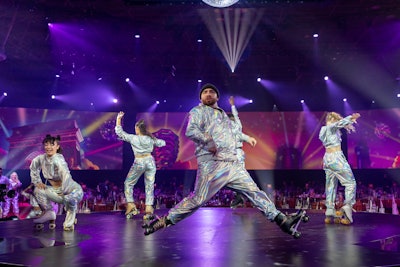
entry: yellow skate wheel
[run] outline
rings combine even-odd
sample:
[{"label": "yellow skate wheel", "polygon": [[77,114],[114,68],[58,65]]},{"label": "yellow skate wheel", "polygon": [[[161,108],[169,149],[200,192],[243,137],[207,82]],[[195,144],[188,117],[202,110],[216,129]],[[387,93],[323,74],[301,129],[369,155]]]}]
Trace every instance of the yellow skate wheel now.
[{"label": "yellow skate wheel", "polygon": [[340,218],[340,223],[344,225],[350,225],[351,224],[350,220],[346,218],[342,218],[341,220]]},{"label": "yellow skate wheel", "polygon": [[334,220],[332,216],[328,216],[327,218],[326,216],[324,220],[325,224],[333,224],[334,222]]},{"label": "yellow skate wheel", "polygon": [[34,227],[36,230],[40,230],[44,229],[44,224],[42,223],[38,223],[34,225]]}]

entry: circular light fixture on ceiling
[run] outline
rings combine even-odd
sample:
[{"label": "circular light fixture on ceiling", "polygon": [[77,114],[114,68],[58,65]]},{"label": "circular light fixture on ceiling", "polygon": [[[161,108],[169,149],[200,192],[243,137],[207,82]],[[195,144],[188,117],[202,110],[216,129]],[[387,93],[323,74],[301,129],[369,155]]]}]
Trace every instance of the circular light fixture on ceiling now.
[{"label": "circular light fixture on ceiling", "polygon": [[216,7],[222,8],[224,7],[228,7],[238,2],[240,0],[201,0],[205,3],[211,6]]}]

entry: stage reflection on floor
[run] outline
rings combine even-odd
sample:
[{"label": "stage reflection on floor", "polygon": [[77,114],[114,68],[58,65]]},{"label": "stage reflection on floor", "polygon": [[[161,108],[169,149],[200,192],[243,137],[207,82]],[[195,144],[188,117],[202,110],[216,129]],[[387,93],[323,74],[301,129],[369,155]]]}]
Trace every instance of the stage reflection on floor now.
[{"label": "stage reflection on floor", "polygon": [[[66,232],[62,230],[63,215],[57,216],[57,226],[55,230],[35,231],[31,220],[0,221],[0,266],[57,266],[181,266],[301,266],[400,266],[400,216],[396,215],[358,212],[354,216],[355,222],[352,226],[334,225],[325,225],[323,211],[309,211],[310,221],[299,226],[303,236],[297,240],[282,232],[275,224],[268,221],[256,208],[239,208],[234,210],[227,208],[201,208],[186,220],[148,236],[143,235],[141,215],[129,220],[119,211],[78,214],[78,223],[75,232]],[[156,210],[157,215],[163,214],[167,210]]]}]

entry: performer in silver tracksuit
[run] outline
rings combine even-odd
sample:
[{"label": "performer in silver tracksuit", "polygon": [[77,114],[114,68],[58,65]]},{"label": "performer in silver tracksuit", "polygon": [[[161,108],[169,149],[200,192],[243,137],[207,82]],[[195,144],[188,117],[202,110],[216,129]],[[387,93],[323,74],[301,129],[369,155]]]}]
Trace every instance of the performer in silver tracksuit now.
[{"label": "performer in silver tracksuit", "polygon": [[[67,163],[61,152],[59,136],[55,137],[47,135],[42,142],[44,146],[45,153],[34,158],[31,163],[30,168],[31,183],[35,185],[34,194],[38,203],[41,207],[43,211],[42,215],[38,218],[33,220],[34,223],[39,224],[49,221],[54,223],[56,216],[51,200],[56,203],[63,204],[66,211],[66,216],[63,225],[64,231],[72,231],[76,222],[76,213],[79,203],[83,197],[83,191],[80,185],[72,179]],[[42,172],[45,182],[43,183],[39,173]]]},{"label": "performer in silver tracksuit", "polygon": [[[236,149],[238,160],[245,168],[245,154],[243,150],[243,142],[248,142],[253,148],[257,143],[256,139],[247,135],[242,132],[242,125],[235,104],[233,95],[229,98],[229,102],[231,106],[231,113],[227,115],[231,120],[232,130],[235,136],[236,144]],[[232,208],[236,208],[241,205],[244,204],[245,200],[244,196],[239,192],[234,193],[235,196],[230,206]]]},{"label": "performer in silver tracksuit", "polygon": [[326,196],[326,202],[325,223],[329,224],[334,222],[334,217],[336,216],[335,203],[338,181],[345,187],[345,200],[344,205],[338,215],[339,216],[343,216],[343,218],[339,218],[340,223],[347,225],[353,223],[352,212],[352,208],[356,201],[355,199],[356,193],[356,182],[352,171],[341,149],[341,134],[340,129],[345,128],[349,133],[355,130],[353,125],[360,116],[360,113],[354,113],[344,118],[339,114],[335,112],[329,112],[326,117],[326,125],[322,127],[319,133],[319,138],[322,142],[326,150],[323,159],[323,166],[326,176],[326,186],[325,190]]},{"label": "performer in silver tracksuit", "polygon": [[235,105],[234,104],[234,100],[233,96],[231,96],[229,102],[230,100],[231,108],[231,112],[232,113],[227,116],[231,119],[231,123],[233,134],[235,135],[236,145],[236,150],[238,159],[244,166],[245,162],[245,154],[243,150],[243,142],[247,142],[248,143],[252,146],[254,147],[257,143],[256,139],[243,133],[242,130],[242,125]]},{"label": "performer in silver tracksuit", "polygon": [[236,138],[231,126],[231,122],[227,115],[217,104],[219,97],[219,92],[215,85],[207,84],[202,87],[200,94],[201,104],[193,108],[190,112],[189,120],[186,131],[186,136],[196,144],[195,154],[197,158],[198,166],[197,174],[194,191],[169,211],[167,215],[157,218],[145,227],[145,236],[167,226],[175,224],[194,213],[200,207],[207,202],[224,186],[241,192],[271,221],[275,221],[284,231],[290,233],[289,228],[298,221],[299,217],[284,214],[277,210],[274,204],[268,197],[265,192],[260,190],[244,167],[238,160],[236,148]]},{"label": "performer in silver tracksuit", "polygon": [[126,177],[124,184],[124,191],[127,204],[126,215],[133,214],[139,214],[134,203],[133,194],[133,189],[139,178],[144,172],[145,180],[145,214],[144,218],[145,220],[153,214],[154,194],[154,188],[156,169],[155,161],[151,153],[155,147],[161,147],[167,145],[164,140],[155,138],[152,134],[147,131],[144,120],[139,120],[135,125],[135,134],[126,133],[122,128],[121,121],[124,114],[123,112],[118,112],[115,131],[119,138],[122,140],[130,143],[135,159]]}]

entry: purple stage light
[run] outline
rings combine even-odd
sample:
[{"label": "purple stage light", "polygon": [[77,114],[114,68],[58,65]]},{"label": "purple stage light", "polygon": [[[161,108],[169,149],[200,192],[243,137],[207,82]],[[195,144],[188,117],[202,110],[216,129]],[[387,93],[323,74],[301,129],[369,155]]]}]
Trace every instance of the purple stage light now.
[{"label": "purple stage light", "polygon": [[137,40],[138,38],[139,40],[140,36],[139,34],[135,34],[134,36]]},{"label": "purple stage light", "polygon": [[131,80],[128,78],[126,78],[125,81],[128,82]]},{"label": "purple stage light", "polygon": [[314,34],[313,35],[314,38],[318,38],[320,36],[316,33]]},{"label": "purple stage light", "polygon": [[347,102],[347,98],[343,98],[343,102]]},{"label": "purple stage light", "polygon": [[118,99],[114,98],[113,101],[113,103],[118,103]]},{"label": "purple stage light", "polygon": [[257,82],[261,82],[261,78],[257,78]]},{"label": "purple stage light", "polygon": [[303,100],[299,101],[303,104],[305,101],[306,100]]},{"label": "purple stage light", "polygon": [[324,76],[324,80],[326,81],[330,79],[329,78],[328,76]]}]

